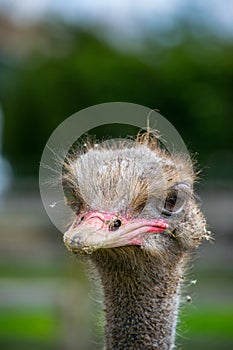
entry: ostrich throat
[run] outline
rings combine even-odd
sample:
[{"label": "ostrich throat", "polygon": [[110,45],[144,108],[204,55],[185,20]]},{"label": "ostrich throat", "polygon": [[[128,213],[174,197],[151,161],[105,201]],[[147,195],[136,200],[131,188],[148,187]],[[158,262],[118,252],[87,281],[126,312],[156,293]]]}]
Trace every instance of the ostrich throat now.
[{"label": "ostrich throat", "polygon": [[183,258],[179,256],[174,258],[173,262],[169,263],[166,259],[162,262],[159,258],[151,257],[138,247],[127,247],[108,252],[98,252],[92,257],[99,273],[104,293],[105,331],[105,342],[106,350],[128,350],[133,349],[141,350],[154,349],[169,350],[173,348],[174,342],[179,300],[180,283],[182,276]]}]

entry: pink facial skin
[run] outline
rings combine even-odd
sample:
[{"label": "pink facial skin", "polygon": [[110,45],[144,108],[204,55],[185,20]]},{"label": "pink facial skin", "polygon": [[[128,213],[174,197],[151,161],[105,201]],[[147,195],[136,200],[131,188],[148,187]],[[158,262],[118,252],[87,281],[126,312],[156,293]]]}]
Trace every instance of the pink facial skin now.
[{"label": "pink facial skin", "polygon": [[70,250],[79,250],[85,248],[95,249],[104,248],[111,248],[129,245],[136,245],[143,246],[145,241],[146,234],[162,232],[168,228],[168,224],[162,219],[155,219],[149,220],[141,218],[133,219],[129,219],[114,213],[92,211],[86,212],[88,213],[78,215],[69,230],[65,233],[64,238],[65,243]]}]

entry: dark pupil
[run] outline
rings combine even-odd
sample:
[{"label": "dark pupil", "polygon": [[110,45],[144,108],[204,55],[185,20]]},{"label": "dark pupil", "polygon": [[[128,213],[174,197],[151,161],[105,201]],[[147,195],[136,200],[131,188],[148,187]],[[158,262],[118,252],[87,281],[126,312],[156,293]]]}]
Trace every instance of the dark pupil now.
[{"label": "dark pupil", "polygon": [[175,206],[177,199],[177,190],[174,190],[170,192],[167,196],[165,201],[164,208],[167,211],[172,212]]},{"label": "dark pupil", "polygon": [[113,231],[118,229],[121,225],[121,221],[119,219],[115,219],[111,224],[110,222],[109,229],[110,230],[112,230]]}]

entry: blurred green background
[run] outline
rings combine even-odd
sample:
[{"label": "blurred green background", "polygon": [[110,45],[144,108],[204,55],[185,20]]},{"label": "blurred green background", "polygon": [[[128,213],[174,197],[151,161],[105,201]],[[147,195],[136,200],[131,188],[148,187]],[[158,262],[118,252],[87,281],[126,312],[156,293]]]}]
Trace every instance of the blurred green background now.
[{"label": "blurred green background", "polygon": [[232,7],[228,1],[198,2],[196,6],[187,0],[183,7],[179,7],[180,1],[167,1],[165,6],[159,1],[144,1],[142,10],[138,2],[120,1],[118,6],[99,0],[92,3],[87,1],[85,6],[78,1],[76,8],[73,1],[50,1],[51,8],[46,7],[47,1],[27,3],[0,0],[0,104],[2,109],[0,125],[0,349],[96,350],[101,348],[101,309],[92,299],[99,299],[89,281],[83,264],[69,255],[62,243],[62,235],[50,222],[40,201],[38,182],[38,171],[41,154],[49,136],[64,119],[81,109],[103,102],[122,101],[140,104],[160,111],[177,129],[191,152],[195,154],[202,170],[202,177],[198,189],[210,227],[214,234],[215,242],[203,245],[187,279],[187,289],[183,294],[192,296],[192,303],[186,303],[181,308],[181,321],[178,331],[178,347],[185,350],[200,349],[233,349],[233,271],[232,266],[233,228],[233,144],[232,140],[233,120],[233,27],[228,24],[233,21]]}]

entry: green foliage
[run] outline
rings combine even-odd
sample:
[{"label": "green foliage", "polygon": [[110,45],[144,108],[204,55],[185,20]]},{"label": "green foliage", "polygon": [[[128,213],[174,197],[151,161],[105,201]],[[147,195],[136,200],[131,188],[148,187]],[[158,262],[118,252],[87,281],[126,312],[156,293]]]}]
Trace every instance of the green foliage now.
[{"label": "green foliage", "polygon": [[[4,150],[15,166],[15,172],[20,175],[36,173],[43,148],[50,134],[68,116],[83,108],[100,103],[114,101],[125,101],[144,105],[159,110],[178,130],[191,150],[200,153],[201,163],[208,166],[215,161],[221,165],[209,172],[214,177],[231,177],[233,171],[226,166],[233,161],[232,144],[232,112],[233,108],[232,91],[233,71],[232,44],[209,36],[198,40],[187,33],[180,42],[173,46],[167,47],[150,40],[145,41],[142,49],[136,52],[123,52],[113,48],[90,32],[86,32],[78,28],[66,26],[66,36],[52,42],[49,56],[42,52],[35,52],[18,64],[14,71],[7,72],[6,68],[2,67],[4,78],[0,79],[0,99],[3,105],[6,118],[5,127]],[[47,29],[47,36],[51,35],[53,29]],[[67,44],[67,34],[69,39]]]}]

